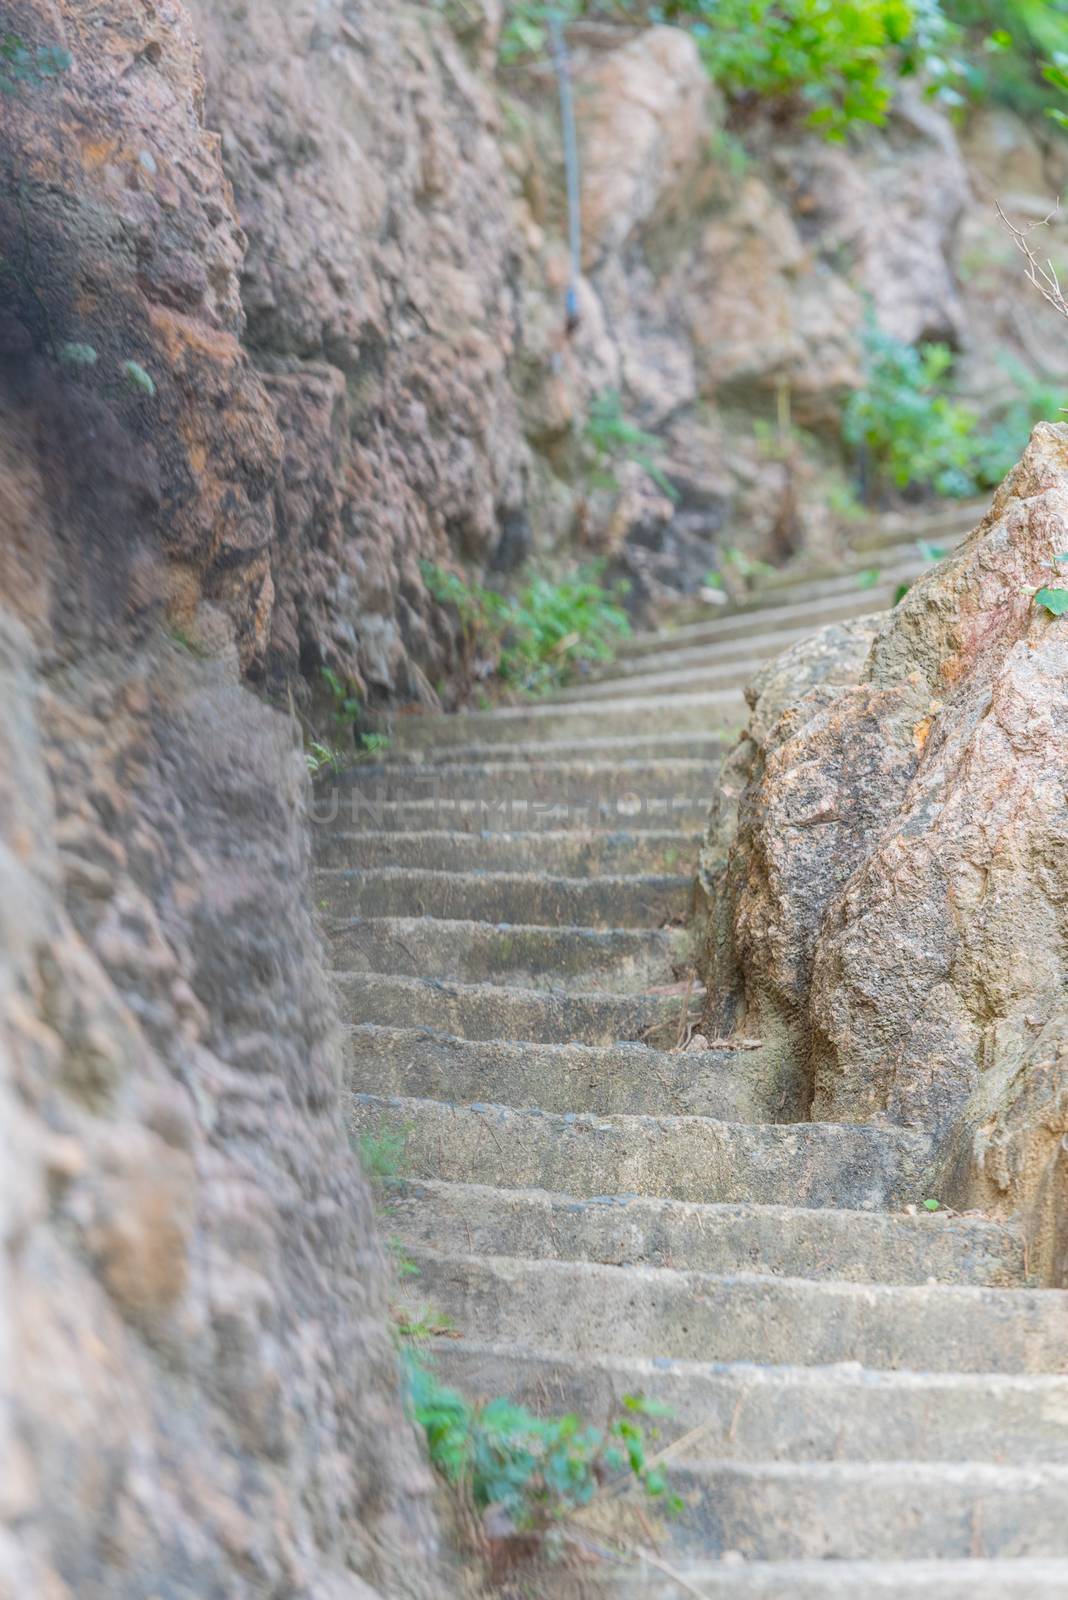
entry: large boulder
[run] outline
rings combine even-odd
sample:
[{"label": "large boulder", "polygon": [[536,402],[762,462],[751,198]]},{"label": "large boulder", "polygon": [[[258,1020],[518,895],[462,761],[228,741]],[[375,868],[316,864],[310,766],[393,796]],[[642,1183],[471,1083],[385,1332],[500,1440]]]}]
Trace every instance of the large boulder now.
[{"label": "large boulder", "polygon": [[881,626],[858,672],[855,653],[845,663],[846,682],[789,691],[772,727],[755,722],[749,741],[759,751],[738,802],[738,824],[723,866],[723,843],[709,861],[720,940],[721,993],[729,996],[731,968],[737,972],[735,1016],[784,1038],[799,1097],[814,1117],[899,1123],[945,1133],[957,1126],[972,1095],[1016,1069],[1068,1001],[1068,626],[1033,603],[1029,590],[1051,581],[1054,558],[1068,546],[1068,427],[1043,424],[997,495],[989,515],[955,553],[914,586]]}]

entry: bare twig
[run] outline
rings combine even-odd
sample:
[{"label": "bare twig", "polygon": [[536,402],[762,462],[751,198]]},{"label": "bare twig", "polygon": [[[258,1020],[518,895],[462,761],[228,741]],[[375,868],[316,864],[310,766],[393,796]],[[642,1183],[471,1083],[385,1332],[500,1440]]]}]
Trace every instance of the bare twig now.
[{"label": "bare twig", "polygon": [[1061,288],[1058,274],[1051,259],[1047,258],[1043,263],[1030,244],[1028,236],[1037,228],[1049,226],[1059,212],[1059,203],[1041,220],[1022,227],[1010,221],[1000,202],[996,200],[995,207],[998,217],[1008,232],[1014,244],[1026,260],[1026,276],[1043,297],[1059,314],[1068,319],[1068,303]]}]

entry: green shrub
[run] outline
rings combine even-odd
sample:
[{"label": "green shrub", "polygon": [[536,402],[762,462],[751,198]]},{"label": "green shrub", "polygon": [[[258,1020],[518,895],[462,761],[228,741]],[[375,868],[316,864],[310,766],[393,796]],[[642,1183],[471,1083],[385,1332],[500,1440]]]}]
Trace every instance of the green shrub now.
[{"label": "green shrub", "polygon": [[1059,80],[1059,73],[1068,67],[1068,0],[945,0],[946,11],[959,36],[958,52],[964,58],[966,86],[972,100],[988,100],[1007,105],[1023,117],[1032,119],[1047,114],[1065,125],[1056,96],[1050,89],[1064,90],[1068,86]]},{"label": "green shrub", "polygon": [[810,124],[824,129],[831,137],[840,137],[850,122],[882,123],[889,105],[897,63],[912,38],[917,17],[909,0],[711,0],[701,7],[700,46],[710,72],[728,94],[752,93],[767,98],[795,97],[808,108]]},{"label": "green shrub", "polygon": [[480,1512],[491,1506],[502,1509],[517,1530],[540,1533],[589,1504],[602,1484],[632,1482],[668,1513],[680,1509],[680,1502],[670,1494],[665,1473],[649,1459],[648,1444],[657,1431],[646,1420],[658,1414],[656,1407],[633,1395],[624,1398],[623,1413],[604,1431],[584,1425],[576,1415],[545,1419],[501,1397],[476,1406],[440,1381],[411,1351],[405,1357],[412,1414],[425,1433],[431,1464]]},{"label": "green shrub", "polygon": [[810,123],[838,139],[853,122],[882,123],[898,76],[924,71],[934,93],[952,95],[951,81],[964,69],[949,53],[956,34],[937,0],[670,0],[659,6],[632,0],[567,0],[556,6],[520,0],[511,7],[502,35],[501,58],[509,63],[546,50],[548,15],[555,9],[567,22],[581,15],[624,16],[639,22],[667,21],[692,28],[711,74],[730,96],[754,95],[773,100],[795,100],[808,110]]},{"label": "green shrub", "polygon": [[596,487],[618,488],[618,483],[610,466],[621,461],[631,461],[639,465],[667,496],[675,501],[679,495],[659,465],[661,441],[626,418],[620,393],[615,390],[606,390],[592,400],[584,428],[583,443],[593,462],[590,482]]},{"label": "green shrub", "polygon": [[976,491],[974,439],[977,414],[950,396],[945,385],[953,363],[953,353],[945,344],[929,343],[913,348],[870,324],[865,335],[866,383],[848,399],[843,421],[843,434],[849,445],[866,448],[874,477],[882,486],[903,489],[912,486],[933,488],[937,494],[961,497]]},{"label": "green shrub", "polygon": [[468,668],[481,657],[504,684],[528,692],[539,693],[566,682],[580,664],[611,659],[617,641],[629,632],[629,620],[621,605],[622,590],[606,590],[599,582],[601,567],[591,564],[558,581],[534,575],[514,595],[505,597],[428,562],[420,564],[429,592],[439,603],[453,607],[460,622]]},{"label": "green shrub", "polygon": [[874,489],[928,489],[947,497],[965,497],[997,484],[1017,460],[1036,421],[1057,416],[1059,395],[1006,357],[1003,362],[1014,392],[981,426],[977,412],[954,395],[952,384],[953,352],[944,344],[930,343],[913,348],[870,324],[865,334],[866,382],[848,401],[843,418],[843,434],[848,444],[866,450]]}]

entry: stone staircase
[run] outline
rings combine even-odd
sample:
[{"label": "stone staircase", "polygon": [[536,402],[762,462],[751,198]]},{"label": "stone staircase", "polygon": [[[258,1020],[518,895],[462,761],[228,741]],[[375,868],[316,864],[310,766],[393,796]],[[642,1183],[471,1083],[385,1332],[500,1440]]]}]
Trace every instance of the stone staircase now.
[{"label": "stone staircase", "polygon": [[[389,1228],[420,1268],[414,1296],[450,1315],[459,1335],[434,1347],[437,1370],[471,1395],[504,1395],[602,1422],[628,1393],[641,1392],[671,1405],[672,1480],[687,1509],[666,1528],[658,1565],[603,1567],[576,1592],[562,1574],[558,1592],[662,1600],[691,1595],[737,1600],[1066,1600],[1068,1573],[1068,1295],[1029,1286],[1023,1238],[1011,1223],[925,1212],[932,1150],[924,1136],[901,1129],[784,1122],[755,1050],[679,1050],[699,1006],[686,927],[694,862],[722,751],[746,718],[741,686],[759,662],[822,623],[878,609],[924,564],[906,528],[886,550],[858,551],[848,571],[770,586],[755,602],[634,639],[609,671],[545,704],[450,717],[398,717],[387,762],[354,770],[341,782],[338,814],[320,828],[317,890],[349,1023],[349,1075],[353,1133],[406,1132],[405,1177],[390,1196]],[[960,513],[935,534],[960,536]]]}]

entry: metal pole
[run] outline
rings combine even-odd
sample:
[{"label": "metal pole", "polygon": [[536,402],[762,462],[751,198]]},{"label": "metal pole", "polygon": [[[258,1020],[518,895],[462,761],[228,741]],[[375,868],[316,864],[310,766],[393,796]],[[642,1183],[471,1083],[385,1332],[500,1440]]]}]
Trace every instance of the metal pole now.
[{"label": "metal pole", "polygon": [[567,290],[566,305],[567,330],[570,334],[577,326],[580,319],[578,285],[582,272],[581,198],[578,144],[570,61],[563,25],[564,19],[561,11],[551,11],[548,18],[552,57],[558,80],[567,186],[568,224],[570,259],[570,279]]}]

